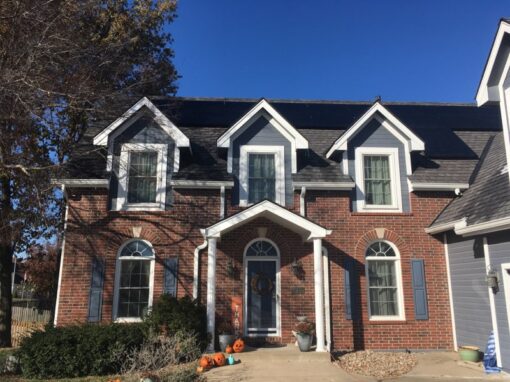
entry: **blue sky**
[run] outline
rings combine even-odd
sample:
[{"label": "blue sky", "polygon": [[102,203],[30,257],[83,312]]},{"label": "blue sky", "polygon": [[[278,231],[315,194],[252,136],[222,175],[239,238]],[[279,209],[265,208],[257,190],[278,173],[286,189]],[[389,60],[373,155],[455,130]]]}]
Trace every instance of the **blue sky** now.
[{"label": "blue sky", "polygon": [[181,75],[178,96],[189,96],[356,100],[372,100],[379,95],[387,101],[473,102],[476,90],[499,19],[510,14],[510,3],[505,0],[421,0],[336,1],[330,0],[298,1],[282,0],[180,0],[177,20],[168,28],[174,36],[175,64]]}]

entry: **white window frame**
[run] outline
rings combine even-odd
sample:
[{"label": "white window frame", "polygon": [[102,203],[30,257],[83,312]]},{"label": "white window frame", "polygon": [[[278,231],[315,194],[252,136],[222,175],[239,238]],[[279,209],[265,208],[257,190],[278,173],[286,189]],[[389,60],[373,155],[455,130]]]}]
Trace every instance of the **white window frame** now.
[{"label": "white window frame", "polygon": [[[365,254],[365,270],[367,291],[366,292],[367,296],[369,320],[372,321],[405,321],[405,311],[403,287],[401,261],[400,253],[394,244],[386,240],[374,240],[366,246],[364,256]],[[370,261],[389,261],[395,261],[395,267],[397,287],[398,315],[384,315],[373,316],[371,312],[370,301],[369,271],[368,265]],[[394,257],[378,256],[380,257],[372,256],[374,257],[366,256],[366,252],[370,246],[378,242],[383,242],[391,246],[396,256]]]},{"label": "white window frame", "polygon": [[285,175],[284,146],[273,146],[251,145],[242,145],[240,148],[239,175],[240,188],[239,192],[240,198],[240,206],[248,206],[254,204],[248,202],[249,198],[249,154],[274,154],[275,158],[275,203],[285,206]]},{"label": "white window frame", "polygon": [[[115,273],[114,296],[114,302],[112,311],[113,321],[116,322],[141,322],[143,318],[135,317],[118,317],[118,309],[119,299],[120,281],[121,265],[122,261],[132,260],[143,261],[150,261],[149,289],[148,310],[149,312],[151,310],[153,302],[154,283],[155,253],[152,244],[148,241],[136,238],[129,240],[122,244],[118,251],[116,260]],[[130,243],[135,241],[141,241],[148,245],[152,251],[152,257],[129,256],[121,257],[122,250]]]},{"label": "white window frame", "polygon": [[[356,195],[357,211],[360,212],[386,212],[391,213],[398,212],[402,212],[402,198],[399,160],[399,148],[361,147],[355,148]],[[365,198],[364,159],[365,156],[374,156],[372,155],[389,156],[389,161],[391,184],[391,189],[392,205],[372,205],[366,204]]]},{"label": "white window frame", "polygon": [[[146,211],[165,210],[166,192],[167,155],[168,144],[144,143],[124,143],[121,148],[119,172],[119,186],[115,210]],[[128,180],[130,161],[130,152],[143,152],[146,151],[155,151],[158,153],[157,166],[156,203],[127,203],[128,187],[129,182]]]}]

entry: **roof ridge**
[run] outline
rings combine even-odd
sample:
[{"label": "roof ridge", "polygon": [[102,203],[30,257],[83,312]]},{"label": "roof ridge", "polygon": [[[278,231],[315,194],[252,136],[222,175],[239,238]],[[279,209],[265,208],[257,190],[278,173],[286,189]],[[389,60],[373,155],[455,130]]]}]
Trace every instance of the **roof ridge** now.
[{"label": "roof ridge", "polygon": [[[296,104],[308,103],[311,104],[327,104],[364,105],[370,106],[374,104],[374,100],[361,101],[351,100],[338,100],[316,99],[293,99],[260,97],[256,98],[230,97],[206,97],[178,96],[174,97],[170,96],[148,96],[148,98],[155,100],[162,100],[169,99],[185,101],[200,101],[209,102],[207,101],[240,102],[255,103],[260,101],[262,99],[266,99],[268,102]],[[452,102],[418,101],[386,101],[382,100],[381,103],[385,105],[434,106],[446,106],[471,107],[475,106],[478,107],[475,102]]]}]

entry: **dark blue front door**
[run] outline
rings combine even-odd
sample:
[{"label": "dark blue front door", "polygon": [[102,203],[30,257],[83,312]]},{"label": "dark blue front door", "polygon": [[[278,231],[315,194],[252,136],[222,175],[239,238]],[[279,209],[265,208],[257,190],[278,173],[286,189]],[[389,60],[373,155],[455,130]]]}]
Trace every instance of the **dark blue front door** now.
[{"label": "dark blue front door", "polygon": [[275,260],[248,260],[247,267],[247,334],[264,336],[277,334],[277,277],[276,279],[277,263]]}]

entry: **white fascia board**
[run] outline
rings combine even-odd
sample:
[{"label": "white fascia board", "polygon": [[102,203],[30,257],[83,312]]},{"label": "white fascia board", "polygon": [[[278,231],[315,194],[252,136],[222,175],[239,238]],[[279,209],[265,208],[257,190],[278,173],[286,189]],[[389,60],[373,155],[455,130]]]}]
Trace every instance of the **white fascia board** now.
[{"label": "white fascia board", "polygon": [[455,228],[455,233],[462,236],[466,237],[484,234],[506,230],[510,230],[510,217],[506,217],[504,218],[498,219],[487,222],[475,224],[467,226]]},{"label": "white fascia board", "polygon": [[432,235],[439,233],[446,232],[451,230],[455,230],[458,228],[465,227],[466,225],[466,220],[467,219],[464,218],[450,222],[444,223],[442,224],[434,225],[425,229],[425,232]]},{"label": "white fascia board", "polygon": [[424,142],[418,137],[387,109],[380,103],[376,102],[372,107],[345,132],[333,145],[327,153],[325,157],[329,158],[336,150],[343,151],[347,150],[348,141],[355,135],[378,113],[379,113],[399,131],[406,139],[410,143],[409,147],[410,151],[422,151],[426,148]]},{"label": "white fascia board", "polygon": [[93,145],[104,146],[108,145],[108,138],[110,134],[126,122],[131,117],[138,112],[144,107],[146,107],[153,113],[155,122],[169,135],[172,137],[175,142],[177,147],[189,147],[190,143],[188,138],[146,97],[143,97],[129,109],[120,117],[95,136],[93,140]]},{"label": "white fascia board", "polygon": [[198,180],[171,180],[170,183],[172,187],[177,188],[187,188],[208,189],[212,189],[224,187],[227,188],[231,188],[235,185],[233,181],[220,181]]},{"label": "white fascia board", "polygon": [[63,185],[70,188],[109,188],[109,179],[56,179],[51,182],[57,185]]},{"label": "white fascia board", "polygon": [[299,189],[303,187],[307,189],[314,190],[344,190],[351,191],[355,186],[355,182],[309,182],[303,181],[301,182],[293,182],[294,189]]},{"label": "white fascia board", "polygon": [[469,188],[469,183],[442,183],[420,182],[410,182],[413,191],[454,191],[457,189],[461,190],[465,190]]},{"label": "white fascia board", "polygon": [[209,238],[211,237],[220,238],[223,231],[234,229],[235,226],[244,224],[245,222],[249,221],[266,212],[273,214],[293,225],[309,232],[309,236],[306,240],[310,240],[313,238],[323,238],[331,234],[331,230],[328,230],[276,204],[266,200],[259,203],[247,209],[221,221],[201,231],[204,238]]},{"label": "white fascia board", "polygon": [[498,92],[488,86],[490,77],[494,68],[499,51],[505,34],[510,33],[510,24],[502,19],[500,24],[493,43],[491,49],[477,92],[476,97],[477,105],[480,106],[490,101],[499,101],[499,96]]},{"label": "white fascia board", "polygon": [[242,117],[217,140],[217,146],[221,148],[229,148],[230,144],[230,140],[238,130],[242,128],[247,123],[262,110],[265,110],[272,118],[278,122],[275,126],[281,133],[285,135],[290,134],[293,138],[296,149],[308,149],[308,141],[278,112],[264,99],[262,99],[247,113]]}]

